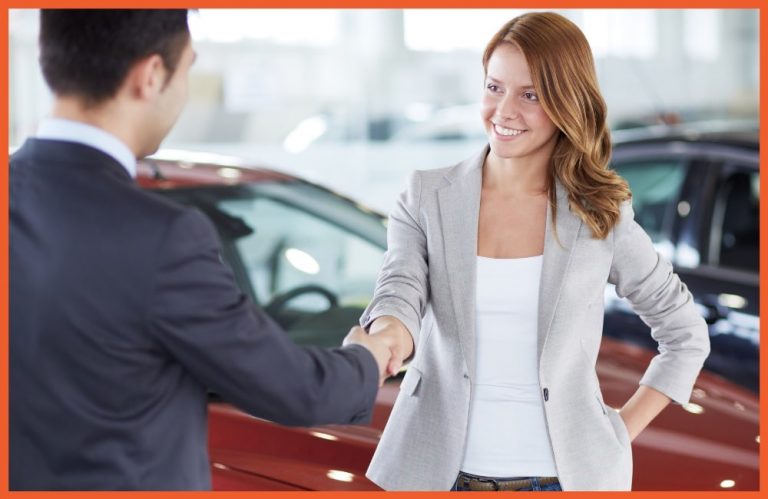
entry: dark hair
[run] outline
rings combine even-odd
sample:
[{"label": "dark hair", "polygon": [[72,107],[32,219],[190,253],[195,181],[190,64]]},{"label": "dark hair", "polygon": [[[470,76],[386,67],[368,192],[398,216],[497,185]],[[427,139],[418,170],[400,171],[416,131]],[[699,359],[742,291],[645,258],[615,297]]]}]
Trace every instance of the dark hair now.
[{"label": "dark hair", "polygon": [[174,72],[189,38],[186,9],[170,10],[52,9],[42,9],[40,17],[40,62],[43,75],[48,85],[55,94],[79,96],[88,104],[96,104],[114,96],[134,63],[155,53],[161,57],[170,77]]}]

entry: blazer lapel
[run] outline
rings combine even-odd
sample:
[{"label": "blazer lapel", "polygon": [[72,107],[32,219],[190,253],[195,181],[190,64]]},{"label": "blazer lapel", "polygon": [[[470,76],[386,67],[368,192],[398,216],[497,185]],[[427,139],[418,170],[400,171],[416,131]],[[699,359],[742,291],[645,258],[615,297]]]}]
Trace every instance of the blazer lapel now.
[{"label": "blazer lapel", "polygon": [[582,222],[580,218],[570,212],[567,194],[560,182],[556,180],[557,208],[557,215],[556,222],[558,239],[556,239],[551,220],[551,208],[548,203],[547,211],[544,248],[539,290],[537,352],[540,359],[552,322],[570,259]]},{"label": "blazer lapel", "polygon": [[482,168],[487,152],[487,146],[481,153],[469,159],[446,175],[447,185],[438,190],[438,199],[444,247],[444,255],[457,333],[469,374],[474,376],[475,356],[475,304],[477,237],[482,179]]}]

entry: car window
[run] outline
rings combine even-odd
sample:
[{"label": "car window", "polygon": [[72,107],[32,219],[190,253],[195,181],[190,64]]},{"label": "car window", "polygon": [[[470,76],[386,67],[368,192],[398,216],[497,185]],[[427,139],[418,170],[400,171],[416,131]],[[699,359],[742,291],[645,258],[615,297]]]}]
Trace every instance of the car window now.
[{"label": "car window", "polygon": [[233,216],[239,217],[255,229],[253,233],[237,239],[236,244],[241,260],[257,301],[294,341],[300,344],[331,347],[340,345],[349,328],[356,324],[372,297],[378,272],[383,261],[384,249],[344,227],[302,209],[276,199],[260,197],[253,199],[227,199],[219,201],[218,208]]},{"label": "car window", "polygon": [[208,216],[217,228],[222,244],[222,257],[233,270],[238,285],[278,323],[295,342],[306,345],[339,346],[350,327],[356,324],[372,297],[378,272],[382,265],[386,244],[386,229],[381,217],[323,189],[300,182],[290,182],[170,190],[158,192],[181,203],[195,206]]},{"label": "car window", "polygon": [[684,178],[685,170],[683,163],[679,161],[659,160],[638,161],[614,164],[613,168],[627,181],[632,192],[632,203],[635,214],[635,219],[644,229],[655,243],[661,243],[669,240],[676,211],[676,205]]},{"label": "car window", "polygon": [[716,193],[710,235],[710,262],[721,267],[758,272],[759,262],[759,173],[755,171],[740,170],[730,173],[719,182]]},{"label": "car window", "polygon": [[[277,296],[303,286],[318,286],[334,294],[340,305],[365,306],[371,299],[376,277],[383,259],[383,249],[342,228],[302,210],[269,198],[259,198],[247,200],[222,200],[218,207],[230,214],[241,218],[256,229],[253,233],[236,241],[250,276],[252,286],[261,304],[267,304]],[[328,299],[320,292],[309,292],[292,300],[291,308],[308,312],[321,310],[327,306]]]}]

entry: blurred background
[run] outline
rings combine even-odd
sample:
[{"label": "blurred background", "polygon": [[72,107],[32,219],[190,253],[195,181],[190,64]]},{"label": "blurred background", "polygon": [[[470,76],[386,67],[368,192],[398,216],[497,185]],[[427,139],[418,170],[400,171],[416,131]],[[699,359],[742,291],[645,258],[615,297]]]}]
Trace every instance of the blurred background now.
[{"label": "blurred background", "polygon": [[[488,40],[506,21],[525,11],[509,9],[393,10],[202,9],[191,13],[190,23],[198,58],[191,74],[189,104],[163,147],[216,155],[213,159],[271,167],[300,175],[358,199],[379,210],[388,212],[409,170],[448,166],[470,155],[485,143],[478,110],[482,87],[481,53]],[[610,125],[615,129],[662,122],[758,118],[758,10],[610,10],[557,10],[581,27],[593,47],[601,86],[608,104]],[[37,66],[38,11],[10,10],[10,145],[17,145],[36,129],[38,120],[48,112],[52,99]]]}]

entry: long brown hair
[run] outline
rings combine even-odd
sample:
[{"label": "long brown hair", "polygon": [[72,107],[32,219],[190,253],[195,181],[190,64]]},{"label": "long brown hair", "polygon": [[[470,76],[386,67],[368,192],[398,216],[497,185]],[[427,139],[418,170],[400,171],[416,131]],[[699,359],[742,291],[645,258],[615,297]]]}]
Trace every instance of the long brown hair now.
[{"label": "long brown hair", "polygon": [[599,90],[592,54],[585,36],[575,24],[563,16],[550,12],[525,13],[506,23],[493,37],[486,47],[483,57],[483,65],[485,69],[494,50],[503,43],[514,43],[523,53],[530,69],[534,87],[538,93],[544,110],[560,131],[553,154],[549,178],[549,198],[554,223],[556,212],[555,179],[559,180],[567,191],[570,207],[590,228],[594,237],[604,239],[619,220],[621,202],[630,198],[631,194],[627,182],[608,167],[611,150],[610,134],[606,121],[606,104]]}]

